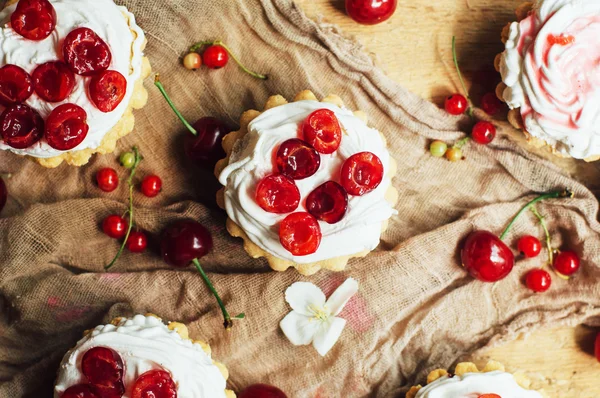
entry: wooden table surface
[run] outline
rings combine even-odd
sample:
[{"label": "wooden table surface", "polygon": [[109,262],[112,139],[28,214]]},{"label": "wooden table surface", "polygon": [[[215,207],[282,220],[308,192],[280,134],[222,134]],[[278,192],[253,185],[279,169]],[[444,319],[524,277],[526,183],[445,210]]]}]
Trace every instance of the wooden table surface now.
[{"label": "wooden table surface", "polygon": [[[372,54],[377,63],[389,76],[414,92],[440,105],[448,94],[457,91],[459,83],[452,63],[451,40],[454,34],[457,38],[458,55],[463,70],[475,101],[484,93],[492,90],[499,81],[499,76],[493,71],[493,60],[495,55],[503,50],[500,33],[504,25],[514,19],[514,11],[522,0],[399,0],[398,10],[390,20],[377,26],[360,26],[344,14],[344,0],[295,0],[309,17],[338,25],[344,35],[355,38],[365,46],[365,50]],[[542,387],[549,397],[572,398],[600,398],[600,384],[596,379],[600,374],[600,365],[593,356],[595,330],[580,326],[575,328],[559,328],[554,330],[538,331],[509,343],[478,353],[476,359],[483,361],[489,357],[504,363],[512,370],[525,370],[537,387]]]}]

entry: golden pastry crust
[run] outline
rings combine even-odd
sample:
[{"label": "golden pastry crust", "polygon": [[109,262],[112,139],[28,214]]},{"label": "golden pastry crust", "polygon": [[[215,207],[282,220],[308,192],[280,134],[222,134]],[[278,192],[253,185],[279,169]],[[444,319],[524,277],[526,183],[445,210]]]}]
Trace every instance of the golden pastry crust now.
[{"label": "golden pastry crust", "polygon": [[[370,252],[368,250],[350,255],[338,257],[308,264],[299,264],[292,261],[279,258],[265,251],[252,242],[245,232],[232,220],[228,218],[226,224],[227,230],[232,236],[242,238],[244,242],[244,249],[253,258],[264,257],[274,271],[284,271],[291,267],[295,268],[301,275],[311,275],[322,269],[334,271],[343,271],[351,258],[359,258],[364,257]],[[248,110],[241,115],[240,122],[240,130],[232,132],[225,136],[222,144],[227,156],[216,164],[215,171],[217,178],[227,165],[235,142],[240,139],[246,134],[249,123],[262,113],[256,110]],[[272,108],[287,104],[287,100],[279,94],[269,98],[264,108],[263,112]],[[297,94],[293,102],[308,100],[318,101],[316,96],[308,89]],[[398,191],[391,185],[385,196],[386,200],[393,206],[398,202]],[[344,103],[337,95],[329,95],[321,100],[321,102],[330,103],[343,107]],[[225,209],[224,196],[224,187],[217,194],[217,203],[221,208]],[[396,161],[390,156],[389,172],[393,179],[397,170]],[[361,111],[355,111],[353,115],[367,123],[367,115]],[[382,233],[387,229],[388,223],[386,220],[382,227]],[[382,133],[381,137],[386,144],[386,140]]]},{"label": "golden pastry crust", "polygon": [[[457,364],[455,368],[454,375],[462,376],[467,373],[486,373],[495,371],[506,372],[504,365],[496,361],[489,361],[481,371],[473,362],[465,362]],[[449,374],[445,369],[438,369],[429,373],[427,380],[427,384],[430,384],[443,377]],[[531,385],[531,381],[522,373],[515,373],[513,375],[517,383],[524,389],[530,389]],[[421,384],[413,387],[406,393],[406,398],[415,398],[418,392],[422,388]]]}]

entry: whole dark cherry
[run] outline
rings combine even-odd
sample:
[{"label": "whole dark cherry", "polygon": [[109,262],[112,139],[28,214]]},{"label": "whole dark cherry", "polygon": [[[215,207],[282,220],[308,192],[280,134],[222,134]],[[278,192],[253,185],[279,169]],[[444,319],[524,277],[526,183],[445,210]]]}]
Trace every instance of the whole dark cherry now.
[{"label": "whole dark cherry", "polygon": [[514,255],[508,246],[495,235],[490,232],[484,231],[475,231],[469,235],[461,252],[461,257],[463,265],[470,274],[477,279],[486,282],[496,282],[506,277],[514,267]]},{"label": "whole dark cherry", "polygon": [[369,25],[377,24],[388,20],[395,12],[397,5],[397,0],[346,0],[346,9],[349,16],[358,23]]},{"label": "whole dark cherry", "polygon": [[287,398],[286,394],[278,388],[276,387],[264,384],[255,384],[248,387],[240,393],[239,398]]},{"label": "whole dark cherry", "polygon": [[197,222],[190,220],[182,220],[174,223],[165,229],[161,237],[160,247],[163,260],[171,266],[179,268],[189,266],[193,261],[206,255],[212,249],[213,243],[210,232],[203,226]]},{"label": "whole dark cherry", "polygon": [[8,195],[8,191],[5,183],[2,177],[0,175],[0,213],[1,213],[6,204]]}]

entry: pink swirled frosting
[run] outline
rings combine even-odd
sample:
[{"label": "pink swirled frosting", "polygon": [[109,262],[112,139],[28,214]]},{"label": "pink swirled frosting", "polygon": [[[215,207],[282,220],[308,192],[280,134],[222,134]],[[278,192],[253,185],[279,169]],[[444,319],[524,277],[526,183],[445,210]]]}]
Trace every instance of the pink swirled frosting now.
[{"label": "pink swirled frosting", "polygon": [[505,100],[512,109],[520,108],[526,130],[532,135],[545,141],[558,151],[578,159],[588,158],[600,155],[600,0],[539,0],[528,17],[521,21],[512,23],[501,64],[502,79],[507,86],[503,94]]}]

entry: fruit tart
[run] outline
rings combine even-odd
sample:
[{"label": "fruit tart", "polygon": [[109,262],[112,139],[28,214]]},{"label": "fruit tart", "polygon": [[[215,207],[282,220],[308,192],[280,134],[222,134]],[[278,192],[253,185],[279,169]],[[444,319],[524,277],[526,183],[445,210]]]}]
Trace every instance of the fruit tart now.
[{"label": "fruit tart", "polygon": [[600,32],[600,3],[596,0],[541,0],[521,4],[516,11],[517,21],[507,24],[502,33],[502,40],[505,44],[505,51],[496,57],[495,67],[501,73],[503,82],[497,87],[496,94],[503,101],[507,103],[510,109],[508,120],[515,127],[524,131],[529,143],[537,147],[547,147],[558,156],[594,161],[600,159],[600,81],[598,70],[600,59],[600,47],[597,43]]},{"label": "fruit tart", "polygon": [[86,331],[84,337],[63,358],[56,383],[54,393],[54,398],[98,398],[111,397],[136,398],[153,397],[174,398],[178,397],[211,398],[235,398],[235,393],[226,389],[227,369],[221,364],[212,360],[210,347],[206,343],[189,339],[187,326],[173,321],[165,325],[156,315],[137,315],[132,318],[116,318],[110,324],[98,326],[92,330]]},{"label": "fruit tart", "polygon": [[2,28],[0,36],[0,112],[0,150],[8,150],[17,154],[33,158],[43,166],[56,167],[63,162],[77,166],[86,164],[94,153],[108,153],[114,150],[118,139],[132,132],[134,124],[133,109],[140,109],[147,103],[147,94],[142,80],[150,74],[150,65],[143,52],[146,42],[144,33],[136,23],[134,15],[124,7],[118,6],[111,0],[12,0],[0,13]]},{"label": "fruit tart", "polygon": [[540,398],[544,396],[539,392],[529,389],[531,383],[529,379],[521,374],[513,374],[506,372],[503,365],[491,360],[480,372],[474,363],[460,363],[456,366],[454,374],[450,374],[446,370],[440,369],[433,371],[427,376],[427,386],[414,386],[406,393],[406,398],[515,398]]},{"label": "fruit tart", "polygon": [[396,172],[396,163],[387,150],[385,137],[378,131],[368,126],[364,112],[353,112],[345,108],[341,98],[329,95],[320,102],[310,90],[298,94],[291,104],[281,96],[270,97],[263,112],[249,110],[242,115],[239,130],[223,137],[223,148],[228,156],[216,164],[215,173],[224,187],[217,196],[217,203],[228,212],[227,229],[232,236],[243,238],[246,251],[254,258],[265,257],[274,270],[283,271],[290,267],[296,268],[301,274],[310,275],[322,268],[337,271],[343,270],[350,258],[365,256],[379,244],[381,234],[387,227],[389,218],[394,214],[398,193],[391,182]]}]

